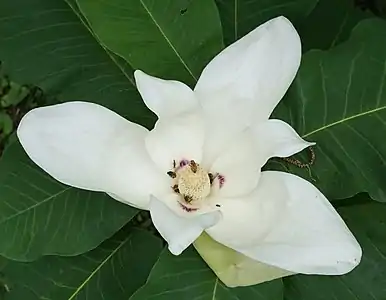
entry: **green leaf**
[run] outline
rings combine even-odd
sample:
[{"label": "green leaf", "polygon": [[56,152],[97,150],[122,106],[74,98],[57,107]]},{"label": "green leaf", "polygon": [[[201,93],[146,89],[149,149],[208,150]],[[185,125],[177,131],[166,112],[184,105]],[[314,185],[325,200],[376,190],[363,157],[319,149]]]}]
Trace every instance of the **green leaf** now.
[{"label": "green leaf", "polygon": [[352,0],[319,0],[317,5],[313,11],[299,24],[299,31],[302,42],[302,47],[304,52],[310,49],[328,49],[348,39],[353,28],[362,20],[373,16],[370,12],[361,10],[356,6]]},{"label": "green leaf", "polygon": [[197,0],[193,1],[185,0],[134,0],[130,1],[120,0],[101,1],[87,0],[77,0],[83,14],[89,22],[93,30],[99,38],[110,50],[124,58],[133,68],[142,70],[156,76],[180,80],[186,83],[194,84],[208,61],[222,49],[222,33],[219,15],[213,0]]},{"label": "green leaf", "polygon": [[385,237],[386,227],[385,219],[386,211],[386,205],[370,201],[368,195],[361,195],[354,198],[364,198],[368,202],[362,204],[338,208],[338,211],[354,234],[358,240],[363,249],[363,257],[361,262],[357,268],[349,274],[342,276],[314,276],[298,275],[289,277],[284,279],[285,295],[285,300],[329,300],[333,299],[340,300],[352,299],[359,300],[385,300],[386,272],[386,241]]},{"label": "green leaf", "polygon": [[6,300],[40,300],[44,299],[61,300],[85,299],[100,300],[110,300],[127,299],[140,287],[144,284],[151,269],[162,249],[162,243],[159,239],[146,232],[135,231],[129,235],[120,234],[104,243],[95,250],[76,257],[60,257],[56,256],[43,258],[31,263],[25,263],[3,260],[3,264],[0,263],[3,284],[8,289]]},{"label": "green leaf", "polygon": [[259,25],[272,18],[282,15],[284,15],[296,24],[302,21],[304,17],[308,15],[317,4],[318,0],[294,0],[290,1],[286,0],[272,0],[268,1],[254,0],[216,0],[220,14],[224,32],[224,39],[226,44],[229,45],[255,28]]},{"label": "green leaf", "polygon": [[[97,41],[83,21],[74,2],[61,0],[21,0],[21,1],[0,1],[0,58],[4,63],[4,69],[14,82],[37,85],[60,102],[71,100],[87,100],[109,107],[133,121],[149,126],[154,123],[154,116],[145,106],[134,86],[132,78],[132,71],[127,64],[109,52]],[[0,253],[7,257],[19,260],[30,260],[45,254],[55,254],[72,255],[90,250],[117,231],[138,211],[116,202],[105,195],[76,190],[59,184],[31,163],[17,142],[10,147],[1,160],[0,171]]]},{"label": "green leaf", "polygon": [[4,62],[4,69],[11,77],[14,82],[37,85],[60,102],[71,100],[83,100],[95,102],[106,106],[135,121],[150,125],[155,121],[143,103],[133,83],[131,70],[103,47],[90,32],[81,18],[74,3],[70,0],[23,0],[19,1],[1,1],[0,6],[0,57]]},{"label": "green leaf", "polygon": [[1,238],[0,247],[0,254],[8,258],[25,261],[35,259],[41,255],[45,254],[76,255],[87,251],[95,247],[107,238],[111,236],[133,217],[137,213],[137,209],[128,206],[114,200],[105,194],[79,190],[59,183],[47,174],[40,171],[36,165],[31,162],[17,142],[14,142],[11,146],[7,147],[0,162],[0,234]]},{"label": "green leaf", "polygon": [[3,111],[0,110],[0,138],[4,138],[3,137],[8,135],[12,132],[13,128],[13,122],[11,118],[8,114]]},{"label": "green leaf", "polygon": [[194,249],[190,247],[179,256],[174,256],[166,249],[162,254],[153,269],[146,284],[133,295],[129,300],[141,300],[145,299],[164,300],[189,300],[193,299],[212,300],[231,300],[235,299],[244,300],[264,300],[268,299],[273,300],[283,300],[283,288],[281,279],[258,285],[242,288],[228,288],[217,278],[203,261]]},{"label": "green leaf", "polygon": [[[313,179],[315,184],[331,199],[342,198],[348,198],[363,190],[369,192],[371,197],[379,201],[386,201],[386,188],[384,176],[386,172],[386,59],[386,22],[378,19],[369,19],[361,22],[354,30],[350,40],[328,51],[312,51],[305,55],[299,72],[286,97],[279,106],[274,113],[274,117],[287,120],[303,138],[316,142],[315,152],[316,156],[315,164],[311,168],[311,177],[307,169],[303,170],[293,166],[289,166],[289,171],[300,175],[308,179]],[[308,160],[304,154],[300,159]],[[271,164],[268,168],[279,168]]]},{"label": "green leaf", "polygon": [[27,96],[30,92],[28,88],[24,86],[20,86],[20,85],[14,82],[9,82],[9,89],[6,94],[1,94],[1,90],[0,93],[0,106],[4,108],[12,106],[15,106],[21,103]]}]

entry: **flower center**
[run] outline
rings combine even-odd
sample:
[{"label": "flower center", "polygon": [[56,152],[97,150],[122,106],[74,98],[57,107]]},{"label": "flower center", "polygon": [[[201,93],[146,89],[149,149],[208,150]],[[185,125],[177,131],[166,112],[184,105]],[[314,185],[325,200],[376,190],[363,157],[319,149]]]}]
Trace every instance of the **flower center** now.
[{"label": "flower center", "polygon": [[181,196],[179,202],[184,210],[189,211],[196,211],[204,199],[209,196],[214,179],[218,176],[220,187],[224,184],[224,177],[218,174],[215,176],[211,173],[209,173],[193,160],[190,161],[186,160],[181,160],[177,166],[175,161],[173,161],[173,170],[166,173],[173,179],[172,189]]},{"label": "flower center", "polygon": [[209,175],[206,171],[193,161],[191,161],[188,165],[180,169],[176,172],[179,191],[184,197],[185,201],[189,203],[192,202],[196,202],[205,199],[209,195],[211,187]]}]

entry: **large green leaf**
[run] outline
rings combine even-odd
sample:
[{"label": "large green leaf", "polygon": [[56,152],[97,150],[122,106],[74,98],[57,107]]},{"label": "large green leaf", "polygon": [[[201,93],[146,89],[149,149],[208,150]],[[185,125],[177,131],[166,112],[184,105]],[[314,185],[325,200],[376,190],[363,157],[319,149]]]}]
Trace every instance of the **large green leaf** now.
[{"label": "large green leaf", "polygon": [[42,254],[51,254],[72,255],[81,253],[93,248],[106,238],[111,236],[134,216],[137,210],[114,200],[105,194],[87,192],[63,185],[58,182],[45,173],[41,172],[23,153],[22,149],[16,141],[11,146],[7,148],[0,163],[0,234],[1,238],[0,245],[0,254],[6,257],[18,260],[31,260]]},{"label": "large green leaf", "polygon": [[282,15],[284,15],[296,24],[302,22],[303,18],[308,15],[315,6],[318,0],[294,0],[290,1],[286,0],[267,0],[263,1],[259,0],[216,0],[220,14],[224,32],[224,39],[226,44],[230,44],[246,34],[264,22],[272,18]]},{"label": "large green leaf", "polygon": [[[315,164],[311,168],[311,174],[315,184],[331,199],[342,198],[347,198],[361,191],[368,191],[373,199],[386,202],[386,187],[385,183],[386,165],[386,89],[386,22],[378,19],[369,19],[361,22],[354,30],[348,41],[328,51],[313,51],[305,55],[299,72],[286,97],[275,111],[274,116],[287,120],[300,134],[304,138],[317,143],[315,148],[316,156]],[[289,170],[310,179],[309,171],[290,166]],[[308,159],[303,155],[303,160]]]},{"label": "large green leaf", "polygon": [[174,256],[166,249],[160,257],[158,261],[155,265],[146,284],[133,295],[129,300],[141,300],[145,299],[164,300],[189,300],[193,299],[210,300],[232,300],[230,299],[248,300],[252,299],[257,300],[283,300],[283,288],[281,279],[258,285],[242,288],[228,288],[223,284],[219,280],[203,261],[194,249],[191,247],[179,256]]},{"label": "large green leaf", "polygon": [[186,0],[134,0],[130,1],[122,0],[99,1],[91,0],[77,0],[83,14],[89,22],[93,30],[102,42],[111,50],[126,59],[133,68],[138,68],[157,76],[172,79],[177,79],[187,83],[194,84],[199,76],[203,68],[210,59],[222,49],[222,33],[220,20],[214,0],[196,0],[192,1]]},{"label": "large green leaf", "polygon": [[[386,285],[386,241],[385,237],[386,227],[385,219],[386,213],[386,205],[374,202],[357,205],[349,206],[338,208],[339,212],[355,235],[363,249],[363,257],[360,265],[349,274],[342,276],[314,276],[298,275],[289,277],[284,279],[285,291],[285,300],[345,300],[349,299],[362,300],[382,300],[386,299],[385,289]],[[368,198],[368,196],[360,195],[360,198]]]},{"label": "large green leaf", "polygon": [[133,85],[132,76],[132,71],[113,55],[102,47],[90,32],[81,19],[74,3],[69,0],[22,0],[18,1],[0,1],[0,58],[4,63],[4,68],[14,81],[24,84],[31,84],[38,85],[47,93],[61,101],[75,100],[86,100],[102,104],[135,121],[150,124],[154,121]]},{"label": "large green leaf", "polygon": [[[102,104],[133,120],[149,126],[154,122],[154,118],[144,105],[132,82],[130,69],[116,57],[104,49],[93,36],[80,18],[74,3],[61,0],[20,0],[20,1],[0,1],[0,59],[5,63],[5,69],[15,82],[38,85],[47,93],[61,101],[74,100],[88,100]],[[66,187],[55,182],[30,162],[19,145],[15,142],[1,159],[0,172],[0,253],[14,259],[29,260],[43,254],[59,254],[71,255],[90,250],[119,229],[135,214],[137,210],[120,204],[104,195],[81,191]]]},{"label": "large green leaf", "polygon": [[119,235],[107,241],[93,251],[76,257],[45,257],[31,263],[15,262],[3,259],[0,268],[3,283],[6,287],[6,300],[40,300],[44,299],[61,300],[89,299],[94,300],[126,300],[140,287],[144,284],[151,269],[162,249],[162,244],[160,240],[149,233],[136,231],[129,235]]},{"label": "large green leaf", "polygon": [[299,31],[301,38],[303,51],[306,51],[310,49],[328,49],[348,39],[352,29],[362,20],[373,16],[370,12],[360,10],[355,4],[353,0],[319,0],[315,8],[299,25]]}]

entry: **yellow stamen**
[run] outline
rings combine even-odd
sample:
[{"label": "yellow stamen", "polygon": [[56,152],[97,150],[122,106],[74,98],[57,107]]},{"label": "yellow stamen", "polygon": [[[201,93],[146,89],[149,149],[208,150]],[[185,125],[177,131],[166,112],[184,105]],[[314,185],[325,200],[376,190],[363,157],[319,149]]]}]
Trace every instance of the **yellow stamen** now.
[{"label": "yellow stamen", "polygon": [[209,195],[211,188],[210,179],[207,172],[197,164],[193,162],[193,168],[191,167],[192,163],[180,169],[176,172],[179,191],[181,194],[191,200],[190,202],[194,202],[199,201],[205,199]]}]

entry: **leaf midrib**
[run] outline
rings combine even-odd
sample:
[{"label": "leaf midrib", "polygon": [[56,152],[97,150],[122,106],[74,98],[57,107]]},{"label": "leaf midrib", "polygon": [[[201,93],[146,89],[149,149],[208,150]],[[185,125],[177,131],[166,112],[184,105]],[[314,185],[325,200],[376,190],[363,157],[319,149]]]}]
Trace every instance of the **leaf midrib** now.
[{"label": "leaf midrib", "polygon": [[218,281],[218,277],[216,277],[216,279],[213,290],[212,295],[212,300],[216,300],[217,291]]},{"label": "leaf midrib", "polygon": [[164,38],[178,58],[184,67],[196,82],[197,82],[197,78],[196,77],[185,62],[179,53],[170,40],[165,33],[162,28],[154,17],[150,10],[148,8],[143,1],[144,0],[140,0],[141,5],[142,5],[146,12],[149,16]]},{"label": "leaf midrib", "polygon": [[302,134],[302,138],[306,138],[321,131],[325,130],[329,128],[340,124],[357,118],[361,117],[377,112],[381,111],[384,109],[386,109],[386,106],[380,106],[382,107],[375,108],[375,109],[364,112],[345,118],[342,119],[331,123],[327,125],[321,127],[303,135]]},{"label": "leaf midrib", "polygon": [[68,299],[69,300],[71,300],[75,298],[79,293],[88,283],[100,270],[122,247],[124,245],[125,245],[128,240],[131,239],[131,235],[129,235],[126,239],[121,242],[108,256],[100,263],[82,283],[76,290]]},{"label": "leaf midrib", "polygon": [[60,195],[73,188],[74,187],[67,187],[59,192],[48,197],[40,202],[33,204],[35,205],[30,206],[25,209],[21,210],[14,214],[0,221],[0,225],[8,221],[33,209],[34,209],[39,206]]},{"label": "leaf midrib", "polygon": [[[130,82],[135,88],[136,86],[134,80],[128,75],[122,67],[117,61],[111,54],[109,50],[103,44],[89,26],[90,25],[86,24],[82,17],[79,13],[74,7],[68,0],[64,0],[78,18],[103,49],[113,62],[120,70],[123,74]],[[197,78],[179,53],[165,33],[162,28],[156,20],[153,15],[143,1],[144,0],[139,0],[144,9],[160,32],[170,47],[176,55],[184,67],[196,83],[197,82]]]},{"label": "leaf midrib", "polygon": [[85,22],[82,17],[79,13],[74,7],[69,0],[64,0],[65,2],[70,8],[78,18],[80,21],[89,32],[94,38],[103,50],[104,50],[111,60],[118,68],[134,87],[136,87],[134,80],[126,73],[124,69],[111,54],[107,48],[100,42],[98,38],[90,28]]}]

